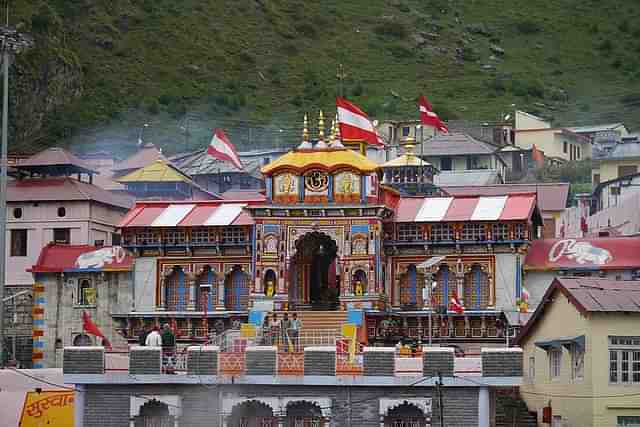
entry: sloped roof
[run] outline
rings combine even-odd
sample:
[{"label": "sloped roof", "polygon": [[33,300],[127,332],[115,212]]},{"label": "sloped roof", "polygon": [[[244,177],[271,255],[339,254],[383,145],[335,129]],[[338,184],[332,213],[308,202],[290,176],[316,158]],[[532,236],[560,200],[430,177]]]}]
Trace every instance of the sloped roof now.
[{"label": "sloped roof", "polygon": [[311,168],[319,168],[328,171],[332,171],[344,167],[351,168],[368,173],[376,171],[379,166],[361,154],[349,149],[307,150],[291,151],[278,159],[262,168],[262,173],[266,175],[270,174],[279,169],[291,169],[300,173]]},{"label": "sloped roof", "polygon": [[498,150],[498,148],[490,144],[478,140],[467,134],[461,133],[450,133],[448,134],[439,134],[428,140],[422,143],[422,149],[418,143],[415,153],[425,157],[436,156],[473,155],[492,154]]},{"label": "sloped roof", "polygon": [[136,170],[122,177],[116,179],[117,182],[125,183],[140,182],[184,182],[191,183],[192,181],[189,177],[167,161],[163,159],[157,159],[156,161],[142,168]]},{"label": "sloped roof", "polygon": [[502,181],[497,170],[493,169],[480,169],[476,170],[448,171],[441,171],[434,176],[434,184],[442,188],[443,187],[455,185],[458,186],[481,186],[495,184]]},{"label": "sloped roof", "polygon": [[67,177],[62,178],[25,179],[12,181],[8,183],[7,202],[43,201],[94,201],[113,206],[128,209],[133,205],[134,200],[129,195],[117,194],[110,192],[95,185],[79,181],[73,178]]},{"label": "sloped roof", "polygon": [[640,158],[640,141],[631,141],[627,142],[614,144],[610,150],[596,149],[593,154],[593,158],[597,160],[618,160]]},{"label": "sloped roof", "polygon": [[624,123],[620,122],[618,123],[614,123],[598,125],[581,126],[575,127],[569,127],[568,129],[576,133],[590,133],[611,130],[613,130],[619,127],[625,127]]},{"label": "sloped roof", "polygon": [[91,245],[79,245],[49,244],[42,249],[35,265],[27,270],[34,273],[59,272],[104,271],[130,271],[133,265],[133,256],[121,247],[117,246],[111,247],[107,246],[103,247],[99,247]]},{"label": "sloped roof", "polygon": [[261,159],[252,159],[240,158],[244,168],[243,170],[237,169],[234,165],[229,162],[217,159],[207,153],[206,148],[195,152],[179,154],[170,158],[171,162],[179,168],[185,173],[191,176],[224,173],[246,173],[259,179],[261,177],[260,173]]},{"label": "sloped roof", "polygon": [[263,191],[257,190],[228,190],[220,195],[223,199],[230,200],[260,200],[266,201],[266,197]]},{"label": "sloped roof", "polygon": [[14,166],[18,169],[25,169],[30,170],[57,167],[61,167],[74,169],[78,172],[87,173],[96,173],[89,164],[62,148],[56,147],[51,147],[40,152],[26,159],[22,160]]},{"label": "sloped roof", "polygon": [[[603,313],[640,313],[640,281],[623,281],[600,278],[571,278],[559,277],[554,279],[531,318],[520,332],[515,341],[518,345],[529,335],[543,316],[546,307],[554,301],[553,295],[560,291],[581,314],[598,312]],[[630,323],[638,319],[629,319]]]},{"label": "sloped roof", "polygon": [[503,195],[517,193],[535,193],[537,197],[538,208],[543,212],[548,211],[561,211],[566,208],[569,191],[569,183],[540,183],[538,184],[510,184],[480,185],[446,185],[441,188],[451,195],[465,195],[488,196]]},{"label": "sloped roof", "polygon": [[417,156],[413,154],[404,154],[400,156],[381,165],[382,168],[392,167],[413,166],[431,166],[430,163],[423,160]]},{"label": "sloped roof", "polygon": [[140,150],[122,162],[117,164],[117,165],[113,170],[116,172],[120,172],[124,173],[129,170],[142,168],[159,159],[167,160],[165,156],[161,152],[153,143],[146,143]]}]

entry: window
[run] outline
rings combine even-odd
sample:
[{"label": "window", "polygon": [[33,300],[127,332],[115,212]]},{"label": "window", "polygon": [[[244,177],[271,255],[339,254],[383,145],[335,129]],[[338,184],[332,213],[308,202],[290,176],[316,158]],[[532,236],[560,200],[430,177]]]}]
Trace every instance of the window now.
[{"label": "window", "polygon": [[90,279],[80,279],[78,283],[78,287],[77,302],[78,305],[89,305],[91,306],[96,305],[96,291],[92,284]]},{"label": "window", "polygon": [[60,244],[69,244],[70,242],[70,229],[68,228],[59,228],[53,230],[53,234],[54,242]]},{"label": "window", "polygon": [[572,379],[576,380],[580,380],[584,378],[584,349],[575,345],[574,344],[571,348],[572,372]]},{"label": "window", "polygon": [[555,349],[548,352],[549,358],[549,366],[550,378],[556,378],[560,376],[562,355],[562,350]]},{"label": "window", "polygon": [[410,134],[410,128],[409,126],[406,126],[402,127],[402,136],[405,137],[409,136]]},{"label": "window", "polygon": [[609,336],[609,382],[619,384],[636,384],[640,383],[640,336],[632,337]]},{"label": "window", "polygon": [[526,238],[526,225],[522,223],[520,223],[515,225],[514,236],[516,240],[525,240]]},{"label": "window", "polygon": [[479,167],[479,160],[477,156],[468,156],[466,159],[466,168],[467,170],[471,170],[478,169]]},{"label": "window", "polygon": [[576,158],[579,159],[580,159],[581,156],[580,147],[576,147]]},{"label": "window", "polygon": [[454,240],[454,235],[453,228],[448,224],[436,224],[431,227],[431,240],[436,241],[449,241]]},{"label": "window", "polygon": [[22,208],[14,208],[13,213],[13,215],[15,219],[19,219],[22,218]]},{"label": "window", "polygon": [[57,211],[58,216],[61,217],[65,217],[66,215],[66,208],[64,207],[59,207]]},{"label": "window", "polygon": [[449,157],[442,157],[440,160],[441,171],[451,171],[452,169],[452,159]]},{"label": "window", "polygon": [[620,177],[637,174],[638,170],[638,166],[636,165],[627,165],[623,166],[618,166],[618,177]]},{"label": "window", "polygon": [[269,164],[270,162],[270,158],[268,157],[263,157],[263,165],[265,166]]},{"label": "window", "polygon": [[533,356],[529,357],[528,374],[529,381],[532,383],[535,381],[535,358],[536,357]]},{"label": "window", "polygon": [[640,416],[617,416],[617,427],[640,427]]},{"label": "window", "polygon": [[11,231],[11,241],[10,256],[21,257],[27,256],[27,229],[15,229]]},{"label": "window", "polygon": [[600,174],[594,174],[593,177],[593,184],[596,185],[600,184]]},{"label": "window", "polygon": [[224,230],[223,236],[225,243],[236,243],[243,242],[247,240],[246,231],[241,227],[225,227]]},{"label": "window", "polygon": [[422,233],[420,227],[416,224],[399,224],[398,231],[398,240],[403,241],[408,241],[423,240]]},{"label": "window", "polygon": [[201,244],[202,243],[209,243],[215,241],[215,236],[213,230],[209,228],[197,228],[192,231],[192,242]]},{"label": "window", "polygon": [[471,223],[465,223],[462,229],[461,236],[461,240],[473,241],[486,240],[485,228],[483,224]]},{"label": "window", "polygon": [[492,239],[495,241],[504,240],[508,240],[509,236],[508,235],[508,225],[506,224],[501,223],[499,224],[493,224],[492,227]]},{"label": "window", "polygon": [[563,144],[563,153],[565,153],[565,155],[568,151],[568,145],[566,141],[564,141]]},{"label": "window", "polygon": [[139,245],[145,245],[152,244],[160,242],[160,235],[151,230],[144,230],[136,234],[136,243]]},{"label": "window", "polygon": [[111,233],[111,238],[112,246],[120,246],[122,242],[122,239],[120,234],[116,233]]},{"label": "window", "polygon": [[170,230],[172,231],[167,231],[165,235],[165,243],[172,245],[178,244],[182,244],[186,242],[186,232],[183,230]]}]

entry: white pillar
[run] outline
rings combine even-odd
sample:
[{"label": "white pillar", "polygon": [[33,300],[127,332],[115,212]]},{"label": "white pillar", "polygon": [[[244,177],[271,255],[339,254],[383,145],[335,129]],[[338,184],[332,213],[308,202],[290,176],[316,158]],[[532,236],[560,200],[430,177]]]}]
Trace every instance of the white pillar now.
[{"label": "white pillar", "polygon": [[479,388],[478,405],[478,427],[490,427],[490,397],[489,388],[485,386]]},{"label": "white pillar", "polygon": [[193,311],[196,310],[196,305],[197,299],[196,292],[197,280],[185,275],[185,284],[188,288],[188,298],[189,298],[187,306],[187,310]]},{"label": "white pillar", "polygon": [[85,399],[86,385],[82,385],[76,384],[75,386],[74,407],[74,411],[75,427],[84,427],[84,419]]}]

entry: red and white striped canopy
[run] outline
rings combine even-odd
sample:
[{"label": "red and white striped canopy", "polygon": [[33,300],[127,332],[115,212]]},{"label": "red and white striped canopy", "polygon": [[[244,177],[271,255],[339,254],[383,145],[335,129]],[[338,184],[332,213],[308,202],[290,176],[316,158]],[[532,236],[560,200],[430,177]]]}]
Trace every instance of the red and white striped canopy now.
[{"label": "red and white striped canopy", "polygon": [[249,213],[243,209],[248,203],[146,203],[142,202],[136,205],[125,217],[118,226],[122,228],[129,227],[177,227],[217,226],[240,225],[252,225],[254,221]]},{"label": "red and white striped canopy", "polygon": [[482,221],[525,220],[530,218],[535,208],[536,198],[532,193],[524,195],[513,195],[482,197],[439,197],[417,198],[401,198],[396,213],[396,222],[445,222],[468,221]]}]

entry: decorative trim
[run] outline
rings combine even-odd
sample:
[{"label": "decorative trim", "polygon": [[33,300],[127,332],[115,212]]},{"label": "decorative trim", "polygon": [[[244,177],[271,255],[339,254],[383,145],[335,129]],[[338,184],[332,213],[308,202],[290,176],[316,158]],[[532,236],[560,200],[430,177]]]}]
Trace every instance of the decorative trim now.
[{"label": "decorative trim", "polygon": [[405,404],[413,405],[421,410],[425,416],[430,416],[432,412],[432,398],[407,398],[395,399],[381,398],[379,401],[379,415],[384,416],[388,416],[389,411],[394,409],[399,406]]}]

